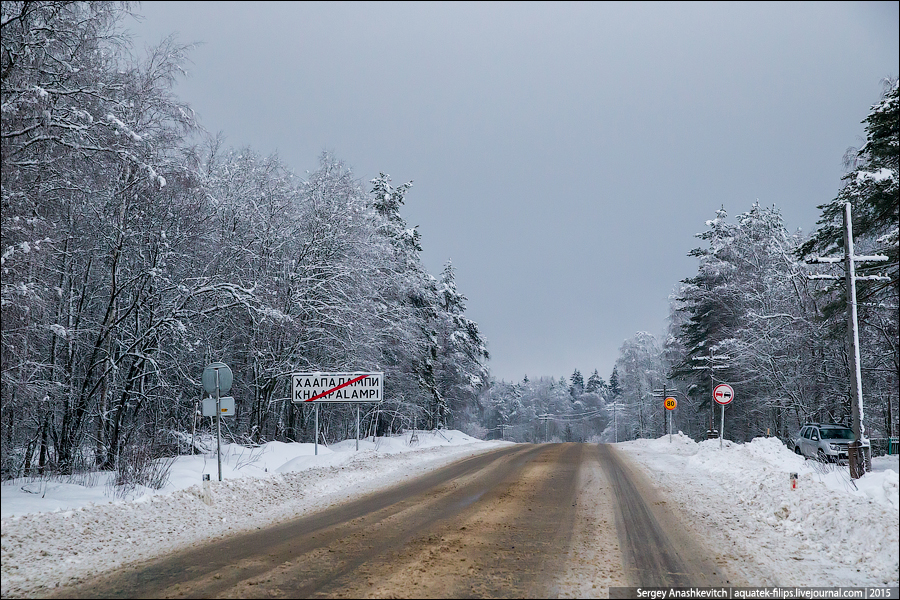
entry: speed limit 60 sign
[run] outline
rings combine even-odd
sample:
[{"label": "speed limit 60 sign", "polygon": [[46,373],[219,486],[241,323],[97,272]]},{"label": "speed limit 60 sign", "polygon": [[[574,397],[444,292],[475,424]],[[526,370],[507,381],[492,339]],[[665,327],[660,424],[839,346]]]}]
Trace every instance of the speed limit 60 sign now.
[{"label": "speed limit 60 sign", "polygon": [[665,399],[665,408],[668,410],[673,410],[677,407],[677,402],[676,398],[672,397],[668,397],[666,398]]}]

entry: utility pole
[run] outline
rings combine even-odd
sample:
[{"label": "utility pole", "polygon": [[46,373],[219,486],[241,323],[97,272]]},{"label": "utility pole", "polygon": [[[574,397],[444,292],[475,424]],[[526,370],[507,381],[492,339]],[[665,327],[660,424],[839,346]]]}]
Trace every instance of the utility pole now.
[{"label": "utility pole", "polygon": [[[662,390],[653,390],[650,396],[657,397],[662,397],[664,400],[667,396],[667,384],[664,382]],[[663,405],[663,416],[662,427],[663,429],[662,434],[665,435],[666,423],[666,417],[668,412]]]},{"label": "utility pole", "polygon": [[718,363],[716,361],[730,360],[730,356],[724,355],[713,355],[714,345],[709,345],[709,356],[703,356],[693,357],[692,360],[697,361],[707,361],[706,366],[695,366],[691,368],[694,370],[702,370],[709,369],[710,375],[710,402],[711,406],[709,426],[707,433],[707,439],[713,439],[714,426],[715,412],[715,403],[713,400],[713,391],[715,387],[714,370],[728,368],[729,365]]},{"label": "utility pole", "polygon": [[[847,202],[844,207],[844,257],[812,257],[806,262],[813,263],[833,263],[844,262],[847,299],[847,322],[850,368],[852,427],[855,439],[848,447],[848,459],[851,478],[858,479],[871,469],[871,451],[869,445],[864,445],[867,440],[863,420],[863,403],[855,281],[861,280],[890,281],[890,278],[882,275],[855,276],[855,262],[876,262],[887,261],[888,257],[883,255],[865,256],[854,256],[854,245],[852,227],[851,203]],[[825,279],[838,280],[842,277],[822,274],[806,275],[810,279]]]},{"label": "utility pole", "polygon": [[[662,397],[664,401],[663,407],[666,414],[665,416],[668,420],[668,424],[670,443],[672,442],[672,429],[671,417],[672,411],[668,409],[665,405],[665,399],[669,397],[669,394],[673,394],[677,393],[686,398],[685,395],[676,389],[668,389],[666,383],[664,383],[662,390],[654,390],[652,395],[655,397]],[[665,426],[665,419],[664,421],[664,428]]]}]

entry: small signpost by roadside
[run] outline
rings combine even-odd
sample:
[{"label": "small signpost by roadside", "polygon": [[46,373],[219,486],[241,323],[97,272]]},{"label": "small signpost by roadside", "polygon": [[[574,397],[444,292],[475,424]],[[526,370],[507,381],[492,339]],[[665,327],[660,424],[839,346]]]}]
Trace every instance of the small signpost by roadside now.
[{"label": "small signpost by roadside", "polygon": [[[221,449],[221,428],[220,421],[222,416],[234,416],[234,397],[221,397],[221,394],[230,391],[233,381],[233,375],[231,369],[225,364],[221,362],[213,362],[204,369],[201,380],[204,391],[211,395],[215,394],[214,399],[203,400],[203,416],[209,416],[216,415],[218,480],[222,482]],[[223,405],[226,409],[223,413]]]},{"label": "small signpost by roadside", "polygon": [[[383,386],[384,374],[380,372],[362,372],[322,373],[292,373],[292,402],[297,403],[315,403],[315,454],[318,455],[318,403],[333,402],[351,403],[378,402],[383,401]],[[360,425],[359,408],[357,404],[357,434],[356,449],[359,450]]]},{"label": "small signpost by roadside", "polygon": [[668,387],[665,382],[661,390],[653,390],[651,396],[665,398],[663,403],[665,410],[665,421],[668,426],[670,441],[672,444],[672,412],[677,405],[677,401],[674,397],[669,396],[669,392],[676,393],[678,391]]},{"label": "small signpost by roadside", "polygon": [[722,409],[721,424],[719,434],[720,444],[720,448],[723,448],[724,423],[724,415],[725,405],[730,403],[734,398],[734,390],[730,385],[722,383],[718,385],[714,388],[713,395],[715,402],[721,405]]},{"label": "small signpost by roadside", "polygon": [[677,402],[676,398],[672,397],[667,397],[665,400],[665,407],[667,411],[668,421],[668,426],[670,438],[670,443],[672,443],[672,433],[671,418],[672,412],[677,406]]}]

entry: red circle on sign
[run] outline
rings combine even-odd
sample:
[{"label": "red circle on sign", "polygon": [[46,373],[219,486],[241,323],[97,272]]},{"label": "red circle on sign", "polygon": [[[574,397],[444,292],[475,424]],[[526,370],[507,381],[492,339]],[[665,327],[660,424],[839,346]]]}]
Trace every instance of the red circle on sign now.
[{"label": "red circle on sign", "polygon": [[677,404],[677,400],[673,397],[667,397],[665,400],[665,408],[668,410],[672,410],[676,408]]},{"label": "red circle on sign", "polygon": [[734,398],[734,390],[729,384],[719,384],[714,389],[713,394],[715,402],[722,405],[729,404]]}]

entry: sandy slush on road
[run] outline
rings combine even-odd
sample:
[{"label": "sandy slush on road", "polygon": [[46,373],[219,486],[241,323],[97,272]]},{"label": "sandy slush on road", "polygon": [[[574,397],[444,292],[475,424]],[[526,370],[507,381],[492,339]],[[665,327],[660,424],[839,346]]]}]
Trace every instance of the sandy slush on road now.
[{"label": "sandy slush on road", "polygon": [[158,559],[86,585],[59,590],[59,596],[98,597],[507,597],[606,596],[609,586],[675,584],[688,580],[719,584],[725,582],[702,557],[706,554],[687,534],[667,530],[678,525],[659,501],[641,502],[641,494],[650,492],[645,481],[631,482],[637,475],[607,446],[572,444],[514,445],[457,462],[410,482],[258,532],[233,537],[196,550]]}]

